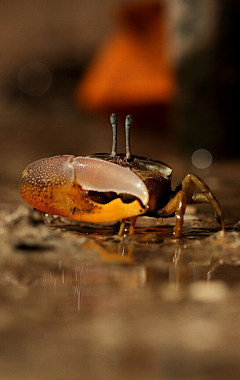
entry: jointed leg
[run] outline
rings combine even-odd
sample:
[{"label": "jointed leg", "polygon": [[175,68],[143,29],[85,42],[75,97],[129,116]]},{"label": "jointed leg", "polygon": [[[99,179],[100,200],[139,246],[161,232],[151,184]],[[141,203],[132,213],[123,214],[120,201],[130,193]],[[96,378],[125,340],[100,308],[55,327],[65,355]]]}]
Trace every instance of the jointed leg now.
[{"label": "jointed leg", "polygon": [[166,217],[171,215],[175,213],[176,217],[176,220],[173,234],[175,239],[176,238],[180,238],[182,236],[183,220],[185,212],[187,201],[187,196],[185,192],[186,191],[180,190],[175,196],[175,197],[171,199],[161,212],[161,216]]},{"label": "jointed leg", "polygon": [[[182,234],[183,222],[183,218],[185,213],[186,203],[210,203],[213,207],[215,211],[216,220],[220,225],[223,232],[225,230],[224,215],[223,211],[219,203],[209,188],[204,181],[200,179],[197,175],[191,174],[187,174],[183,180],[181,189],[168,203],[162,210],[160,216],[166,217],[171,215],[175,213],[176,217],[176,222],[174,230],[174,238],[180,238]],[[196,186],[200,189],[201,193],[193,194],[194,190]]]},{"label": "jointed leg", "polygon": [[[183,179],[182,184],[182,189],[186,192],[188,197],[187,202],[188,203],[194,204],[205,203],[210,203],[214,209],[215,211],[215,215],[217,222],[221,227],[221,228],[224,232],[225,228],[224,217],[224,213],[218,201],[212,193],[211,191],[205,182],[195,174],[189,174]],[[197,186],[201,192],[202,193],[195,193],[194,195],[192,190],[193,186]],[[191,189],[190,191],[188,190]]]},{"label": "jointed leg", "polygon": [[128,234],[129,236],[134,234],[134,229],[137,217],[132,217],[130,218],[124,219],[122,220],[118,234],[120,236],[122,236],[124,231],[124,229],[128,223],[129,225],[129,229]]}]

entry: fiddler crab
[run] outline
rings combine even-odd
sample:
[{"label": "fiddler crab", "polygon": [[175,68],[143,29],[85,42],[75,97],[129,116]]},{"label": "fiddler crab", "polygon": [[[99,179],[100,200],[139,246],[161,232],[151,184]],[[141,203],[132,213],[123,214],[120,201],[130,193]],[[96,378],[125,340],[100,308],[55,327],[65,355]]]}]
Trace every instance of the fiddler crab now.
[{"label": "fiddler crab", "polygon": [[[64,155],[55,156],[38,160],[27,166],[23,172],[19,187],[22,198],[33,207],[43,212],[58,215],[80,221],[95,223],[101,223],[122,220],[118,235],[122,235],[127,224],[129,236],[133,234],[137,217],[143,215],[160,218],[176,216],[176,221],[173,233],[173,238],[181,238],[186,204],[210,203],[214,209],[217,222],[220,228],[224,232],[225,228],[223,211],[218,201],[204,181],[195,174],[189,172],[175,190],[171,190],[171,181],[172,171],[171,167],[160,161],[131,155],[130,146],[130,130],[133,120],[131,115],[127,116],[125,121],[126,149],[126,154],[117,153],[117,115],[113,113],[110,117],[113,133],[112,154],[100,153],[84,157],[80,156]],[[200,193],[194,193],[195,186],[199,189]]]}]

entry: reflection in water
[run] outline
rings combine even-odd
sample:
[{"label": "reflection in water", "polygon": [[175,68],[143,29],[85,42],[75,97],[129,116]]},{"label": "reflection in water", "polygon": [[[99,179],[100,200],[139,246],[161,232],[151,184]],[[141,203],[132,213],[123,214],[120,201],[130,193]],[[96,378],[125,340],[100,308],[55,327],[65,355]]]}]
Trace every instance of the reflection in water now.
[{"label": "reflection in water", "polygon": [[82,311],[85,307],[89,307],[94,300],[100,298],[102,290],[109,290],[118,293],[119,290],[124,289],[138,289],[146,285],[146,269],[143,265],[125,267],[112,265],[108,266],[101,265],[97,266],[83,264],[81,265],[73,266],[72,271],[66,271],[62,269],[57,272],[47,271],[44,272],[42,280],[42,285],[46,294],[54,294],[61,292],[65,293],[69,298],[69,300],[77,304],[77,310]]},{"label": "reflection in water", "polygon": [[110,292],[111,296],[107,302],[122,292],[142,288],[158,289],[160,287],[168,285],[174,285],[175,292],[187,284],[203,280],[210,281],[221,262],[215,259],[205,251],[199,241],[194,244],[186,241],[178,241],[171,239],[162,240],[161,243],[151,242],[156,241],[150,233],[150,242],[141,242],[141,237],[129,238],[104,238],[96,235],[90,244],[88,240],[87,245],[97,252],[102,257],[103,261],[97,264],[87,263],[73,263],[71,268],[64,268],[60,260],[57,271],[45,271],[43,275],[42,282],[45,293],[54,293],[62,292],[67,295],[69,302],[73,302],[79,312],[84,310],[100,300],[104,303],[101,297],[103,290]]},{"label": "reflection in water", "polygon": [[[60,228],[62,232],[70,230],[75,236],[84,236],[86,241],[82,248],[97,255],[101,260],[94,263],[73,263],[67,270],[59,264],[59,272],[44,273],[44,290],[62,291],[62,289],[73,299],[79,311],[87,308],[92,302],[96,302],[101,296],[103,289],[109,291],[108,300],[126,292],[141,289],[162,290],[166,287],[172,291],[181,293],[188,285],[198,284],[202,281],[206,284],[214,285],[213,280],[222,280],[229,284],[231,283],[225,272],[218,269],[229,261],[229,257],[233,258],[228,267],[228,274],[236,264],[235,253],[240,246],[240,235],[236,232],[228,232],[225,236],[220,232],[213,231],[213,222],[206,220],[190,219],[185,221],[183,236],[180,240],[172,239],[172,223],[168,225],[157,225],[152,222],[146,226],[139,224],[136,229],[136,233],[132,236],[119,237],[117,233],[119,226],[118,224],[96,226],[72,223],[61,218],[53,218],[47,222],[53,228]],[[236,278],[240,279],[240,270],[236,274]],[[207,291],[203,288],[201,296]],[[233,257],[229,254],[232,249]],[[100,303],[104,303],[103,298]]]}]

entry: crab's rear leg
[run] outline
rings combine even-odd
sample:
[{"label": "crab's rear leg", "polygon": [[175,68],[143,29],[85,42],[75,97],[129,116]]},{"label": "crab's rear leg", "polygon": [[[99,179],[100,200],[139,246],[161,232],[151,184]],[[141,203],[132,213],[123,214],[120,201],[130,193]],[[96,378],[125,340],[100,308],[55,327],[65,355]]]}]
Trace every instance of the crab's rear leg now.
[{"label": "crab's rear leg", "polygon": [[[186,175],[181,184],[181,189],[168,203],[161,212],[161,216],[168,216],[174,213],[176,214],[176,224],[174,230],[174,238],[180,238],[182,234],[183,221],[183,217],[185,212],[186,204],[189,203],[193,204],[204,203],[210,203],[214,209],[215,213],[216,219],[221,228],[223,232],[225,231],[224,214],[222,209],[218,201],[213,194],[205,182],[195,174],[190,173]],[[196,186],[197,186],[202,193],[193,193]]]},{"label": "crab's rear leg", "polygon": [[224,213],[218,201],[211,191],[207,185],[201,178],[194,174],[190,174],[192,173],[186,175],[186,176],[182,182],[182,189],[186,191],[188,193],[188,189],[192,187],[193,183],[195,188],[196,185],[202,193],[192,193],[190,199],[188,198],[187,204],[188,203],[195,204],[206,203],[210,203],[214,209],[215,213],[216,220],[220,227],[222,231],[225,231]]}]

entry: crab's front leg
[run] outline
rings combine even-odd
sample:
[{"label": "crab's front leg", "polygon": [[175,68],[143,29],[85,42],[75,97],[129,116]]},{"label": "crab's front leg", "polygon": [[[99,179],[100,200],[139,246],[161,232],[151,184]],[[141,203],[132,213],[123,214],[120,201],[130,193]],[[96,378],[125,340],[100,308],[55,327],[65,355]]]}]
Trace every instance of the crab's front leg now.
[{"label": "crab's front leg", "polygon": [[160,216],[165,217],[171,216],[171,215],[175,214],[176,218],[176,220],[173,234],[175,239],[176,238],[181,238],[182,235],[183,221],[184,216],[187,203],[187,195],[185,191],[181,190],[177,192],[177,193],[167,204],[161,211],[161,212]]},{"label": "crab's front leg", "polygon": [[128,228],[128,236],[130,236],[134,234],[135,232],[135,223],[136,225],[137,216],[134,216],[134,217],[123,219],[121,222],[120,228],[118,234],[120,236],[122,236],[126,227]]},{"label": "crab's front leg", "polygon": [[[161,211],[160,216],[166,217],[171,215],[175,213],[176,217],[176,222],[174,230],[174,238],[180,238],[182,234],[183,223],[183,219],[185,212],[186,204],[190,203],[193,204],[206,203],[210,203],[214,209],[217,222],[220,224],[221,230],[225,232],[224,213],[218,201],[213,194],[205,182],[201,178],[194,174],[191,173],[186,175],[181,184],[181,188],[176,194]],[[197,186],[202,193],[193,193],[196,186]]]}]

